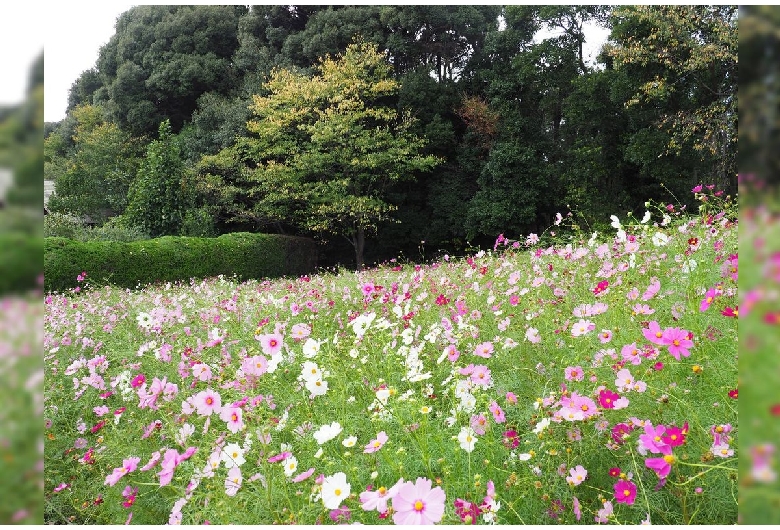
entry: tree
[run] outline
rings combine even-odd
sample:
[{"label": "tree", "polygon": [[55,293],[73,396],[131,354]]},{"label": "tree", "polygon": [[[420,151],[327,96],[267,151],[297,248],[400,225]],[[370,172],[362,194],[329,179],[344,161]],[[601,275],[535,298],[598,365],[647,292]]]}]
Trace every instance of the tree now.
[{"label": "tree", "polygon": [[627,108],[638,116],[655,116],[651,123],[662,135],[644,131],[635,136],[637,142],[633,149],[635,160],[647,166],[655,166],[659,157],[671,157],[679,167],[677,192],[687,191],[690,187],[691,161],[699,162],[693,173],[703,173],[697,178],[713,181],[721,189],[736,188],[737,107],[737,6],[643,6],[621,6],[614,9],[611,39],[615,43],[606,49],[617,71],[625,70],[627,78],[634,83],[624,102]]},{"label": "tree", "polygon": [[72,110],[70,115],[75,124],[72,148],[63,150],[61,136],[53,132],[44,143],[45,163],[48,176],[55,178],[55,194],[50,198],[49,207],[52,211],[67,212],[82,216],[89,216],[100,225],[110,217],[121,214],[127,206],[127,193],[138,167],[140,151],[140,143],[118,128],[115,124],[105,121],[102,108],[91,105],[82,105]]},{"label": "tree", "polygon": [[124,215],[123,223],[139,228],[152,237],[167,235],[178,235],[187,211],[191,203],[191,195],[183,187],[185,169],[177,139],[172,133],[170,123],[167,119],[159,125],[159,138],[149,144],[137,175],[130,188],[128,205]]},{"label": "tree", "polygon": [[[108,43],[101,48],[96,67],[102,81],[102,87],[94,91],[93,102],[103,104],[116,124],[135,135],[153,134],[160,122],[169,119],[174,132],[178,132],[194,111],[199,97],[206,92],[226,94],[235,89],[240,80],[232,65],[232,58],[238,47],[238,20],[248,9],[243,6],[171,6],[150,5],[135,7],[123,13],[117,20],[115,34]],[[77,88],[86,83],[87,79],[81,79]]]},{"label": "tree", "polygon": [[390,183],[403,180],[412,181],[417,172],[430,170],[439,162],[437,158],[420,154],[425,144],[423,139],[409,132],[414,120],[389,105],[399,88],[382,54],[372,44],[356,43],[349,46],[344,54],[336,58],[326,57],[315,67],[316,75],[307,76],[282,69],[276,69],[265,87],[269,96],[255,96],[251,109],[254,117],[246,124],[253,137],[245,142],[254,168],[247,175],[251,185],[245,193],[254,199],[252,210],[246,213],[269,224],[287,222],[305,231],[323,236],[336,235],[347,237],[354,249],[357,268],[363,268],[366,235],[375,230],[379,222],[392,217],[395,206],[387,201],[386,190]]}]

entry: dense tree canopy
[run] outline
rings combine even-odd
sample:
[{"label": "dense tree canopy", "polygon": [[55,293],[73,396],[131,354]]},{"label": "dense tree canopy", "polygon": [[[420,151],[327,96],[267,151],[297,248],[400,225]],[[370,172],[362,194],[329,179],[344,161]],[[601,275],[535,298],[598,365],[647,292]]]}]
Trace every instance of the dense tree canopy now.
[{"label": "dense tree canopy", "polygon": [[[700,180],[736,191],[737,92],[736,8],[729,6],[197,6],[154,6],[133,7],[118,18],[114,37],[102,48],[96,64],[72,83],[67,118],[47,127],[46,175],[64,192],[76,166],[99,184],[115,178],[103,170],[95,149],[120,149],[116,142],[143,147],[156,137],[159,124],[167,120],[181,160],[192,207],[219,232],[242,229],[310,233],[318,231],[347,235],[351,243],[343,247],[332,237],[325,251],[336,262],[355,250],[358,221],[344,212],[375,211],[363,226],[376,234],[375,243],[366,249],[368,261],[415,253],[423,239],[429,248],[457,250],[471,244],[490,244],[498,233],[517,236],[546,228],[556,213],[571,211],[590,225],[606,222],[604,212],[635,210],[650,197],[665,201],[684,196]],[[374,47],[378,63],[356,67],[341,81],[325,81],[324,65],[336,64],[356,38]],[[408,134],[420,159],[438,159],[425,171],[399,164],[398,174],[379,168],[395,155],[393,143]],[[363,107],[355,106],[360,78],[386,72],[394,86]],[[610,29],[610,36],[596,64],[587,62],[584,52],[593,24]],[[106,121],[93,139],[78,133],[81,107],[99,108]],[[141,158],[127,154],[126,189],[140,176]],[[337,182],[355,181],[358,173],[372,186],[347,193]],[[109,214],[121,214],[128,201],[115,198]],[[372,198],[345,207],[348,197]],[[375,116],[346,113],[385,109]],[[354,132],[380,126],[372,135]],[[283,121],[293,111],[301,121]],[[361,166],[347,167],[354,157]]]}]

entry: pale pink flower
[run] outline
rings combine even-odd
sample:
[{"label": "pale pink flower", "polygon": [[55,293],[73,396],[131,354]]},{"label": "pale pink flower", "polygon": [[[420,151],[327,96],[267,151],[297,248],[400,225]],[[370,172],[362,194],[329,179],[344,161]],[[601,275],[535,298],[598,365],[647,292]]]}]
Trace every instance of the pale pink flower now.
[{"label": "pale pink flower", "polygon": [[567,483],[573,486],[576,486],[582,483],[587,477],[588,473],[586,469],[581,465],[577,465],[577,466],[569,470],[569,475],[566,479]]},{"label": "pale pink flower", "polygon": [[224,482],[225,488],[225,493],[229,496],[235,496],[241,486],[243,481],[241,472],[239,466],[231,467]]},{"label": "pale pink flower", "polygon": [[213,413],[218,413],[222,410],[221,401],[221,397],[219,393],[211,389],[207,389],[200,392],[194,396],[193,403],[199,415],[205,416],[209,416]]},{"label": "pale pink flower", "polygon": [[259,336],[260,343],[264,354],[269,356],[273,356],[280,352],[283,345],[283,336],[278,333],[272,333],[270,334],[264,334]]},{"label": "pale pink flower", "polygon": [[239,407],[227,406],[222,408],[220,414],[220,418],[227,423],[227,428],[234,434],[244,428],[244,423],[242,418],[243,414],[243,410]]},{"label": "pale pink flower", "polygon": [[487,341],[477,345],[474,351],[474,355],[485,358],[490,358],[494,350],[494,346],[493,346],[492,342]]},{"label": "pale pink flower", "polygon": [[380,431],[375,439],[371,440],[364,448],[364,453],[373,453],[377,451],[382,448],[389,438],[384,431]]},{"label": "pale pink flower", "polygon": [[367,491],[361,492],[359,497],[363,511],[376,510],[380,513],[384,513],[388,511],[387,501],[393,499],[404,482],[402,477],[394,486],[388,489],[383,486],[373,491]]},{"label": "pale pink flower", "polygon": [[398,525],[410,525],[433,524],[440,522],[444,514],[446,498],[444,491],[439,487],[431,488],[432,481],[426,478],[419,477],[415,483],[409,482],[403,483],[392,500],[392,506],[394,511],[393,518],[394,523]]}]

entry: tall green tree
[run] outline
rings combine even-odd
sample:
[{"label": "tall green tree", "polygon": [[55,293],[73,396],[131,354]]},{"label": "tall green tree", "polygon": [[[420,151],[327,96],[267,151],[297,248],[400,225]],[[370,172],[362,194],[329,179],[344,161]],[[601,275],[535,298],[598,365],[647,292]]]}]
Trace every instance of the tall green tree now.
[{"label": "tall green tree", "polygon": [[50,198],[49,207],[52,211],[66,212],[82,216],[89,216],[100,225],[110,217],[121,214],[127,206],[127,194],[138,167],[142,150],[140,143],[121,130],[116,124],[106,121],[102,109],[92,105],[82,105],[71,111],[71,117],[75,122],[73,140],[74,146],[62,153],[61,136],[53,133],[44,141],[45,164],[55,182],[55,194]]},{"label": "tall green tree", "polygon": [[425,140],[409,132],[414,120],[390,105],[399,88],[383,55],[370,43],[355,43],[337,58],[326,57],[315,67],[316,75],[308,76],[281,69],[276,70],[265,87],[269,96],[255,96],[252,107],[253,117],[247,125],[252,137],[245,143],[254,167],[248,175],[251,186],[244,191],[253,201],[252,210],[245,213],[267,222],[287,222],[307,232],[327,236],[345,236],[353,246],[357,268],[363,267],[366,236],[375,231],[378,223],[391,217],[396,207],[387,200],[386,191],[390,183],[402,180],[413,182],[417,173],[429,170],[438,163],[437,157],[421,155]]},{"label": "tall green tree", "polygon": [[651,117],[650,124],[658,133],[647,129],[634,133],[630,154],[649,172],[658,171],[659,159],[667,159],[672,166],[667,176],[676,184],[672,188],[677,192],[687,192],[697,179],[714,182],[721,189],[736,188],[737,104],[737,6],[719,6],[617,6],[612,13],[611,45],[607,49],[616,70],[624,70],[633,84],[624,101],[628,110],[640,121]]},{"label": "tall green tree", "polygon": [[160,124],[158,138],[149,144],[137,175],[130,188],[128,204],[122,222],[138,228],[152,237],[167,235],[178,235],[187,212],[192,202],[192,193],[185,188],[185,168],[178,140],[172,133],[170,122],[166,120]]},{"label": "tall green tree", "polygon": [[199,97],[206,92],[229,93],[241,82],[232,65],[232,58],[238,47],[238,20],[248,9],[243,6],[172,6],[149,5],[134,7],[120,15],[116,24],[116,32],[109,42],[101,48],[96,67],[102,81],[102,87],[93,93],[93,102],[103,104],[110,113],[113,121],[136,136],[153,134],[161,121],[170,120],[173,131],[178,132],[194,111]]}]

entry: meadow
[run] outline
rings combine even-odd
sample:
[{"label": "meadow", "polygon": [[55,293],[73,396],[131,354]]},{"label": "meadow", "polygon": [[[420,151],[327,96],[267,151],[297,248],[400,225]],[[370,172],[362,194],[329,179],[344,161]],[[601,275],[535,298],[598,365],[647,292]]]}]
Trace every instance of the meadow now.
[{"label": "meadow", "polygon": [[152,285],[135,290],[93,284],[86,270],[74,291],[45,294],[44,336],[45,366],[45,521],[52,523],[113,524],[334,524],[339,523],[394,524],[732,524],[737,522],[738,394],[738,260],[736,206],[712,186],[697,186],[685,204],[646,204],[647,210],[611,217],[610,232],[598,233],[573,228],[575,215],[560,215],[547,231],[513,240],[500,235],[493,248],[423,264],[391,262],[359,272],[334,270],[297,278],[241,282],[225,277]]}]

